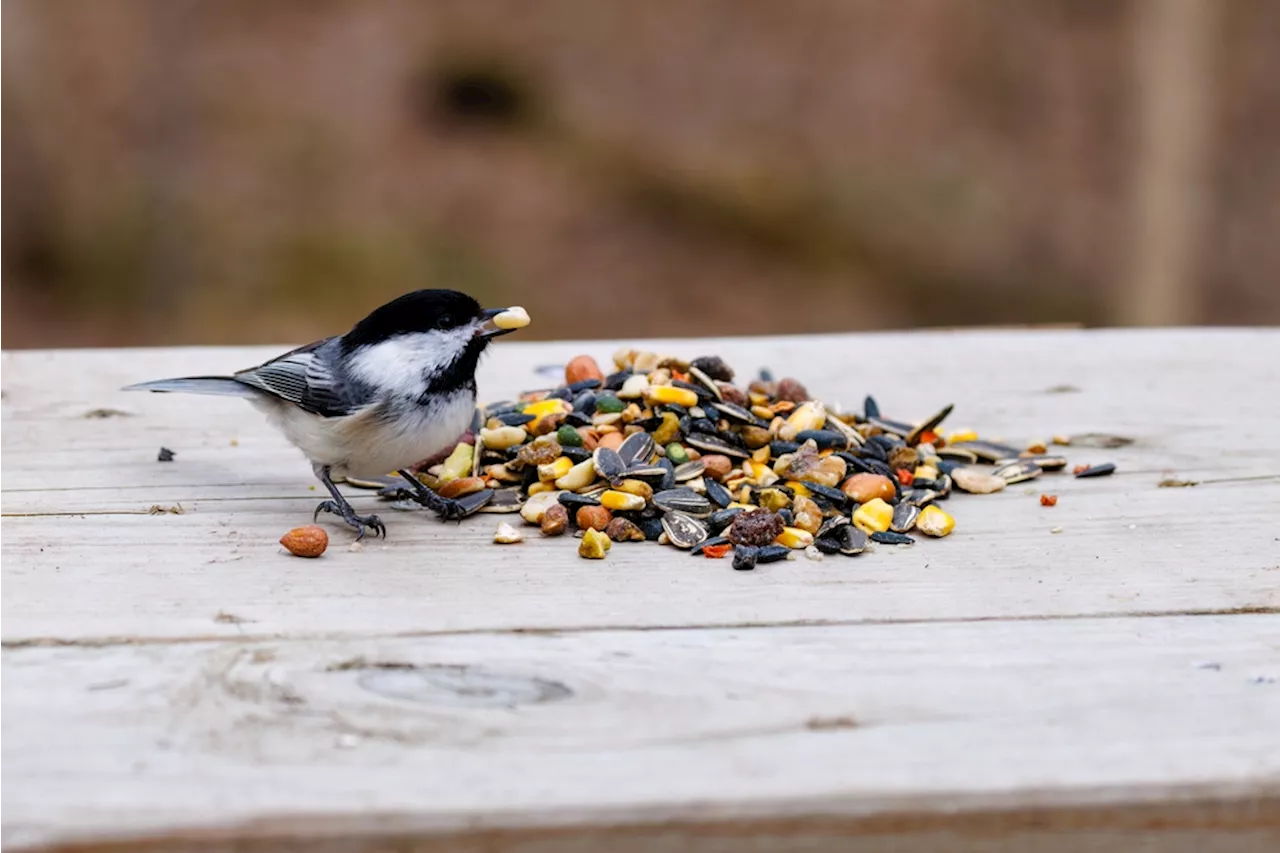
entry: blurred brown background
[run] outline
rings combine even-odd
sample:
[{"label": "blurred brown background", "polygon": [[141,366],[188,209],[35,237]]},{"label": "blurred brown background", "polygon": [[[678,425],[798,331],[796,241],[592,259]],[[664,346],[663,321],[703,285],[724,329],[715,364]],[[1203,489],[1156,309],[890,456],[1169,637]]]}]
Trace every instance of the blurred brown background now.
[{"label": "blurred brown background", "polygon": [[3,346],[297,342],[341,331],[368,309],[410,288],[451,285],[492,304],[526,304],[535,320],[525,337],[756,333],[1014,323],[1275,323],[1280,320],[1280,3],[1263,0],[760,0],[649,0],[643,2],[480,0],[6,0],[3,7]]}]

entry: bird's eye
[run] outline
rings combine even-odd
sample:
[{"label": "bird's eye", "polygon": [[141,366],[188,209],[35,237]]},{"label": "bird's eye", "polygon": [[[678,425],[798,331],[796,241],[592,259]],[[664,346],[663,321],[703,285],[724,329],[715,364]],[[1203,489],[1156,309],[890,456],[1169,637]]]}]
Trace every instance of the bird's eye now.
[{"label": "bird's eye", "polygon": [[440,330],[446,330],[450,328],[454,325],[451,315],[446,314],[441,316],[437,319],[436,328]]}]

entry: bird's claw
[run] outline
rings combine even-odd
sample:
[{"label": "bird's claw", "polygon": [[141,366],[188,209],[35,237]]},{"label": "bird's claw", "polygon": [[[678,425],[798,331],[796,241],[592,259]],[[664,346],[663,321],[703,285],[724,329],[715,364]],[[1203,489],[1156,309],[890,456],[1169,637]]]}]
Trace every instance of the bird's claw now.
[{"label": "bird's claw", "polygon": [[439,502],[433,509],[437,513],[441,520],[446,522],[451,521],[459,522],[468,515],[466,507],[459,500],[448,498],[438,498]]},{"label": "bird's claw", "polygon": [[360,541],[368,531],[372,531],[375,536],[386,537],[386,529],[384,524],[377,515],[358,516],[350,506],[343,506],[331,500],[325,500],[318,505],[313,516],[314,522],[322,511],[338,515],[349,525],[358,531],[356,541]]}]

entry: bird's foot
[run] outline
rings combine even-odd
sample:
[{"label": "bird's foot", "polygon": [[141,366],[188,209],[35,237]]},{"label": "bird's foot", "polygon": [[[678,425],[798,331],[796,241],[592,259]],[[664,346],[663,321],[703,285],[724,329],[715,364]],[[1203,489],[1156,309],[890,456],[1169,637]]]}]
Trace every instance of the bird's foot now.
[{"label": "bird's foot", "polygon": [[462,502],[456,499],[441,497],[424,486],[420,492],[416,490],[410,495],[413,499],[428,509],[436,513],[443,522],[453,521],[459,522],[469,514]]},{"label": "bird's foot", "polygon": [[455,499],[442,497],[422,483],[416,477],[401,471],[402,476],[407,480],[411,488],[410,497],[418,503],[437,514],[442,521],[455,521],[460,522],[468,513],[462,503]]},{"label": "bird's foot", "polygon": [[349,504],[327,500],[320,503],[316,508],[313,519],[317,518],[322,511],[338,515],[349,525],[358,530],[357,541],[363,538],[366,532],[372,531],[376,535],[385,539],[386,535],[385,524],[375,515],[359,516]]}]

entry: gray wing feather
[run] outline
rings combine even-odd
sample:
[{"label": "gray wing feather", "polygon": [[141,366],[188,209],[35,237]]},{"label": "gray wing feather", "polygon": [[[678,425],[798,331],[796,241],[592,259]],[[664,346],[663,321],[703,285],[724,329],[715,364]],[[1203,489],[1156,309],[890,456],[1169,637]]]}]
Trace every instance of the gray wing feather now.
[{"label": "gray wing feather", "polygon": [[307,411],[327,417],[342,416],[350,413],[354,408],[346,398],[343,385],[330,368],[326,357],[331,338],[290,352],[264,364],[234,374],[235,380],[292,403]]},{"label": "gray wing feather", "polygon": [[135,384],[121,390],[134,391],[173,392],[251,398],[258,395],[259,391],[232,378],[210,376],[206,377],[188,377],[159,380]]},{"label": "gray wing feather", "polygon": [[329,357],[337,345],[337,338],[329,338],[294,350],[263,364],[236,373],[230,377],[189,377],[160,380],[128,386],[125,390],[145,390],[159,392],[179,392],[246,397],[252,398],[264,393],[296,405],[306,411],[326,417],[344,416],[363,407],[364,401],[360,399],[362,389],[349,382],[342,382],[329,366]]}]

